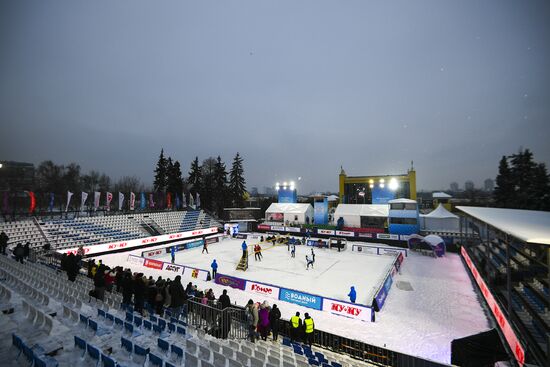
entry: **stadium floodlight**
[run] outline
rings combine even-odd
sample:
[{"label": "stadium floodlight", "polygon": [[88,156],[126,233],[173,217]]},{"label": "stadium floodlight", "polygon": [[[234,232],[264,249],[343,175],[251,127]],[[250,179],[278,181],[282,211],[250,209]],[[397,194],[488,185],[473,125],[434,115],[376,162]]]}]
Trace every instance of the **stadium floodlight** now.
[{"label": "stadium floodlight", "polygon": [[290,190],[292,190],[292,192],[295,188],[295,183],[296,182],[292,181],[290,183]]},{"label": "stadium floodlight", "polygon": [[382,178],[379,180],[380,184],[382,184],[386,181],[384,180],[386,179]]},{"label": "stadium floodlight", "polygon": [[280,184],[278,181],[275,186],[276,190],[279,191],[280,189]]},{"label": "stadium floodlight", "polygon": [[0,168],[4,167],[3,166],[2,162],[1,164],[0,162]]},{"label": "stadium floodlight", "polygon": [[395,191],[397,190],[399,186],[398,182],[396,178],[392,178],[389,182],[389,186],[390,190]]},{"label": "stadium floodlight", "polygon": [[384,183],[380,183],[379,186],[380,188],[384,188],[385,186],[385,184]]},{"label": "stadium floodlight", "polygon": [[374,186],[375,185],[371,183],[370,185],[369,183],[369,188],[371,188],[371,190]]},{"label": "stadium floodlight", "polygon": [[370,185],[374,184],[374,180],[372,179],[370,179],[369,182],[369,184],[372,184]]}]

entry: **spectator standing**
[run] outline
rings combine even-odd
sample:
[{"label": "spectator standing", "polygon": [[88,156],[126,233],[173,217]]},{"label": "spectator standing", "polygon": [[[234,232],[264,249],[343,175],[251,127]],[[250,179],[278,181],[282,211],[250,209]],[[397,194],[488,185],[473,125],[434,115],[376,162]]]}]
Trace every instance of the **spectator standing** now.
[{"label": "spectator standing", "polygon": [[9,239],[9,238],[5,232],[3,230],[0,234],[0,253],[4,255],[6,255],[6,250]]},{"label": "spectator standing", "polygon": [[13,253],[16,262],[18,261],[21,263],[23,263],[24,254],[24,250],[20,243],[18,243],[13,251]]},{"label": "spectator standing", "polygon": [[262,340],[266,341],[270,326],[268,305],[266,301],[265,301],[261,304],[260,309],[258,315],[259,313],[259,329]]},{"label": "spectator standing", "polygon": [[26,242],[23,248],[24,250],[24,252],[23,257],[27,260],[28,260],[30,253],[30,242]]},{"label": "spectator standing", "polygon": [[181,313],[185,298],[185,293],[183,287],[181,283],[181,276],[179,275],[175,277],[174,281],[171,282],[169,290],[171,298],[171,303],[170,307],[172,311],[174,317],[178,318]]},{"label": "spectator standing", "polygon": [[273,334],[273,340],[277,342],[279,328],[279,324],[281,316],[280,310],[278,308],[276,304],[274,304],[269,314],[269,319],[271,330]]},{"label": "spectator standing", "polygon": [[142,273],[138,273],[135,278],[133,282],[134,300],[135,311],[140,312],[138,313],[143,313],[143,309],[144,305],[146,288]]},{"label": "spectator standing", "polygon": [[224,289],[221,296],[220,296],[218,301],[219,301],[221,309],[223,310],[224,309],[231,306],[231,302],[229,296],[227,295],[227,291],[228,290]]},{"label": "spectator standing", "polygon": [[[95,275],[94,278],[95,293],[95,297],[100,300],[104,300],[104,295],[106,287],[105,280],[104,272],[103,268],[97,270]],[[71,262],[73,261],[72,259]]]},{"label": "spectator standing", "polygon": [[305,343],[311,347],[313,341],[314,331],[314,322],[312,318],[310,317],[308,313],[305,313],[304,323]]},{"label": "spectator standing", "polygon": [[302,321],[300,317],[300,312],[296,312],[296,314],[295,315],[291,317],[291,331],[290,333],[291,341],[299,341],[300,339],[300,335],[302,327]]}]

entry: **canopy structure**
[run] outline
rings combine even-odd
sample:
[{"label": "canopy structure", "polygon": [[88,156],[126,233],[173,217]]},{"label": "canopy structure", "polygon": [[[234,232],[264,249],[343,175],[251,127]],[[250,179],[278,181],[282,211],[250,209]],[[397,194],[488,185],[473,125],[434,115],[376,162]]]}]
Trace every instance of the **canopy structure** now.
[{"label": "canopy structure", "polygon": [[452,196],[444,192],[436,192],[432,193],[432,198],[437,199],[448,199],[452,198]]},{"label": "canopy structure", "polygon": [[527,210],[512,209],[473,207],[458,206],[457,209],[503,232],[524,242],[534,244],[550,245],[550,212]]},{"label": "canopy structure", "polygon": [[413,234],[409,238],[407,242],[408,246],[412,250],[430,250],[434,252],[435,256],[440,257],[444,256],[446,251],[446,246],[444,240],[440,237],[436,235],[429,235],[425,237],[418,235]]},{"label": "canopy structure", "polygon": [[361,227],[361,217],[375,217],[387,219],[389,212],[389,205],[385,204],[339,204],[336,209],[334,215],[335,219],[344,218],[344,226],[349,227]]},{"label": "canopy structure", "polygon": [[456,232],[456,233],[460,231],[460,218],[454,214],[450,212],[440,203],[437,208],[428,214],[426,215],[420,215],[421,230],[425,231],[436,232]]},{"label": "canopy structure", "polygon": [[313,219],[313,208],[310,204],[292,203],[272,203],[266,211],[265,217],[267,221],[281,222],[285,224],[299,224],[310,223]]}]

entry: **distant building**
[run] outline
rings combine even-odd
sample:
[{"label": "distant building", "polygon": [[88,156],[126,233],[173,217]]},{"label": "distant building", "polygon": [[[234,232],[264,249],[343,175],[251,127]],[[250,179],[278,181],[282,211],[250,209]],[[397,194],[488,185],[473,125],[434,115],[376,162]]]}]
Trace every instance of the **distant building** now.
[{"label": "distant building", "polygon": [[277,196],[277,192],[274,187],[264,187],[264,190],[265,196],[269,196],[274,197],[272,196]]},{"label": "distant building", "polygon": [[253,196],[258,196],[259,192],[258,194],[258,188],[256,187],[252,187],[250,191],[250,195]]},{"label": "distant building", "polygon": [[450,190],[453,192],[458,192],[459,190],[459,186],[457,182],[452,182],[450,185]]},{"label": "distant building", "polygon": [[493,180],[489,178],[484,181],[484,190],[489,192],[494,190],[494,180]]},{"label": "distant building", "polygon": [[5,161],[0,161],[0,190],[4,191],[11,190],[16,191],[33,190],[34,178],[35,169],[32,163]]},{"label": "distant building", "polygon": [[469,180],[467,181],[466,181],[464,186],[466,191],[469,191],[474,190],[475,187],[473,182]]}]

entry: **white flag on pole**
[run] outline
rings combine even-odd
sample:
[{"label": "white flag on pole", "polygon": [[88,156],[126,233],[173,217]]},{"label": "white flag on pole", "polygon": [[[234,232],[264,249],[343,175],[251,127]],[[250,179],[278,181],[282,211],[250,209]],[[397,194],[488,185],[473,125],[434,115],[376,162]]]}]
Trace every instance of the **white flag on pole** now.
[{"label": "white flag on pole", "polygon": [[67,202],[65,211],[67,212],[68,210],[69,205],[72,197],[73,195],[73,193],[69,191],[67,193]]},{"label": "white flag on pole", "polygon": [[86,192],[82,192],[81,201],[81,208],[82,212],[84,210],[84,206],[88,196],[88,193]]},{"label": "white flag on pole", "polygon": [[118,209],[119,211],[123,209],[122,208],[124,200],[124,194],[120,192],[119,193],[119,207]]}]

